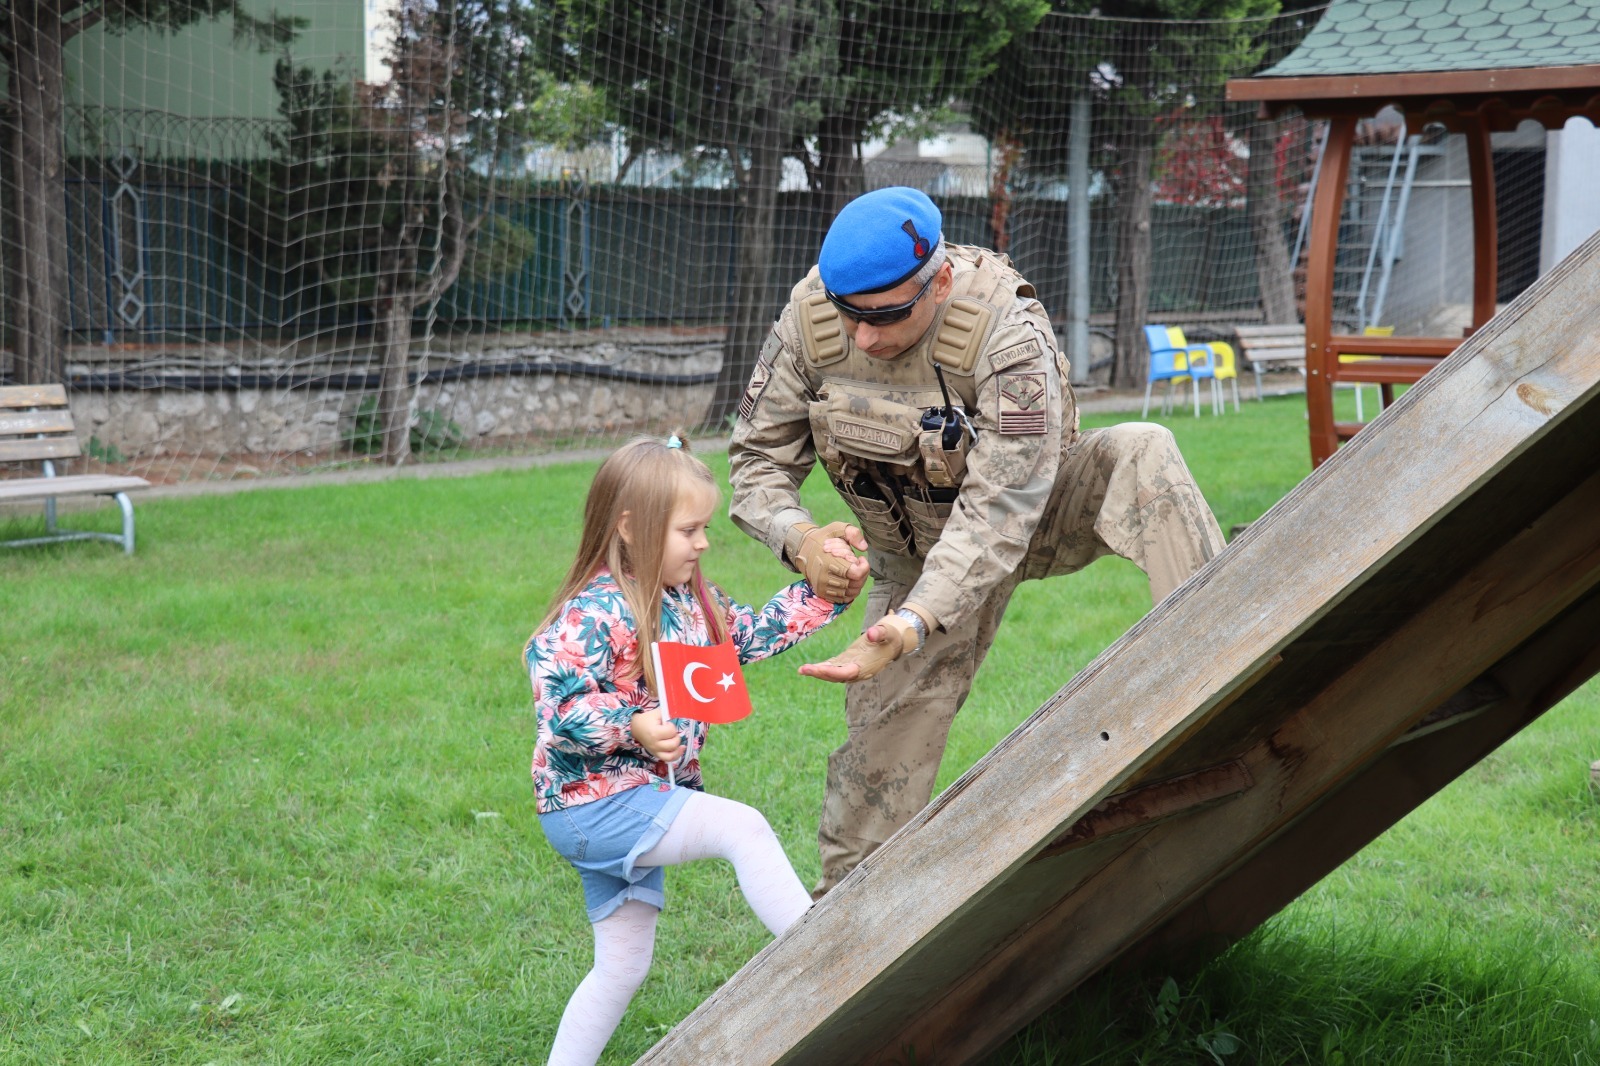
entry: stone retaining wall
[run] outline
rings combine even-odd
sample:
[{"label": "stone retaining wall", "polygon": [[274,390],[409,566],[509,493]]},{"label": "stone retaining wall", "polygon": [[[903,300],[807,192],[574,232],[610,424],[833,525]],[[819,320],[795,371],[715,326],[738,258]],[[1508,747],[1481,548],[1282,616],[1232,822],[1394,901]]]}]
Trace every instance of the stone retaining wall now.
[{"label": "stone retaining wall", "polygon": [[[375,394],[376,370],[369,350],[328,351],[319,358],[258,347],[250,353],[209,347],[138,353],[138,359],[111,350],[73,349],[68,368],[72,411],[85,448],[90,438],[129,457],[180,454],[221,455],[331,451],[349,438],[360,403]],[[424,380],[417,390],[416,410],[437,412],[460,428],[469,447],[503,438],[576,437],[699,423],[711,401],[721,360],[721,331],[653,331],[638,330],[519,339],[502,337],[469,339],[456,346],[432,345],[418,367],[442,380]]]}]

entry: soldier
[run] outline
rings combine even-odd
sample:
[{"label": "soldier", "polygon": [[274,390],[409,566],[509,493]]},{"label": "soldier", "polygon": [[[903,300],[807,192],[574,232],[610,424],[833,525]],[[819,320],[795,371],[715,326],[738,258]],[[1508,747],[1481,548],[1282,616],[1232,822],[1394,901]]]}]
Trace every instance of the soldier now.
[{"label": "soldier", "polygon": [[[823,875],[813,894],[819,898],[927,803],[948,733],[1019,581],[1076,571],[1104,554],[1120,554],[1145,570],[1156,603],[1221,549],[1219,528],[1166,428],[1138,422],[1081,433],[1067,366],[1034,290],[1000,254],[943,242],[941,213],[927,196],[913,189],[887,187],[847,203],[829,228],[816,267],[795,287],[766,342],[742,400],[731,446],[731,519],[822,590],[843,588],[838,562],[819,550],[827,536],[844,536],[867,554],[873,578],[863,634],[834,659],[800,668],[805,674],[846,684],[847,741],[830,756],[819,835]],[[796,490],[818,460],[860,524],[816,527]]]}]

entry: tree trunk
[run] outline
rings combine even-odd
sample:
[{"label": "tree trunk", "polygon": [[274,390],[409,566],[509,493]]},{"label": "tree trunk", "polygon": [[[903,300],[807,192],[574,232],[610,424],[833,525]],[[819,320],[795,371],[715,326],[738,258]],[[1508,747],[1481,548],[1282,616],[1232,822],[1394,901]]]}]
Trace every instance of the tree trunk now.
[{"label": "tree trunk", "polygon": [[775,0],[765,8],[765,17],[755,26],[761,57],[754,82],[749,88],[751,134],[746,146],[750,157],[743,171],[739,194],[740,208],[739,245],[733,305],[723,347],[723,358],[712,401],[703,423],[706,428],[723,431],[741,398],[766,335],[780,307],[780,295],[775,288],[772,269],[777,189],[780,181],[783,144],[781,122],[787,100],[787,63],[792,50],[792,16],[790,0]]},{"label": "tree trunk", "polygon": [[1118,197],[1117,300],[1115,312],[1115,344],[1111,383],[1115,388],[1141,388],[1148,378],[1148,357],[1142,328],[1148,313],[1152,242],[1151,227],[1153,145],[1147,124],[1133,124],[1124,133],[1121,160],[1122,179]]},{"label": "tree trunk", "polygon": [[818,178],[819,188],[818,206],[824,218],[830,221],[849,201],[866,191],[864,167],[857,150],[862,124],[845,116],[827,116],[819,124],[817,140],[819,164]]},{"label": "tree trunk", "polygon": [[67,287],[64,164],[61,123],[64,103],[62,22],[51,4],[19,3],[11,21],[17,44],[9,88],[15,123],[12,163],[15,231],[14,282],[6,294],[11,304],[7,317],[15,342],[15,378],[20,383],[50,383],[64,380],[64,295]]},{"label": "tree trunk", "polygon": [[1282,208],[1276,184],[1276,144],[1281,124],[1274,120],[1256,120],[1249,125],[1249,160],[1247,174],[1247,210],[1254,248],[1264,322],[1270,324],[1294,324],[1298,319],[1289,253],[1282,227]]},{"label": "tree trunk", "polygon": [[410,431],[412,416],[413,389],[409,377],[409,362],[411,319],[410,301],[392,293],[374,304],[377,317],[374,327],[374,340],[381,357],[381,369],[377,408],[382,440],[382,462],[394,466],[401,465],[410,458]]}]

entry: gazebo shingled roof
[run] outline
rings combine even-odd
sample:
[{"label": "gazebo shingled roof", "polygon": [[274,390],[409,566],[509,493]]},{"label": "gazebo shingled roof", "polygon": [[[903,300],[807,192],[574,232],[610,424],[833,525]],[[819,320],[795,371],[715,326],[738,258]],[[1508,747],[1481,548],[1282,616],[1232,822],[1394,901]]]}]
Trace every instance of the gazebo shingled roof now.
[{"label": "gazebo shingled roof", "polygon": [[1378,0],[1334,3],[1299,47],[1289,56],[1256,77],[1294,77],[1412,73],[1576,66],[1600,63],[1600,5],[1579,0]]}]

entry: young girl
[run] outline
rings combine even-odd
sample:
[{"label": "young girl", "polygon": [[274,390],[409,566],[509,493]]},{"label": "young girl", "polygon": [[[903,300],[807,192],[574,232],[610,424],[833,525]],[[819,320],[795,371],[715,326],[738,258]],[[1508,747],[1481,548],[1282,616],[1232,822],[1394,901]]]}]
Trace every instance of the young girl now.
[{"label": "young girl", "polygon": [[[749,806],[703,792],[698,755],[706,739],[706,724],[688,718],[662,722],[648,648],[658,639],[705,645],[732,639],[744,663],[784,651],[843,611],[800,581],[779,592],[759,613],[733,602],[701,576],[700,559],[708,547],[706,531],[719,497],[714,475],[674,437],[665,442],[636,438],[602,463],[588,494],[578,555],[542,623],[524,649],[539,716],[532,770],[541,825],[552,844],[579,871],[595,940],[595,962],[564,1010],[549,1061],[552,1066],[595,1063],[650,966],[657,915],[664,904],[662,867],[712,856],[731,860],[744,895],[759,919],[777,936],[812,903],[763,815]],[[850,561],[849,595],[859,593],[867,567],[838,539],[824,549]]]}]

